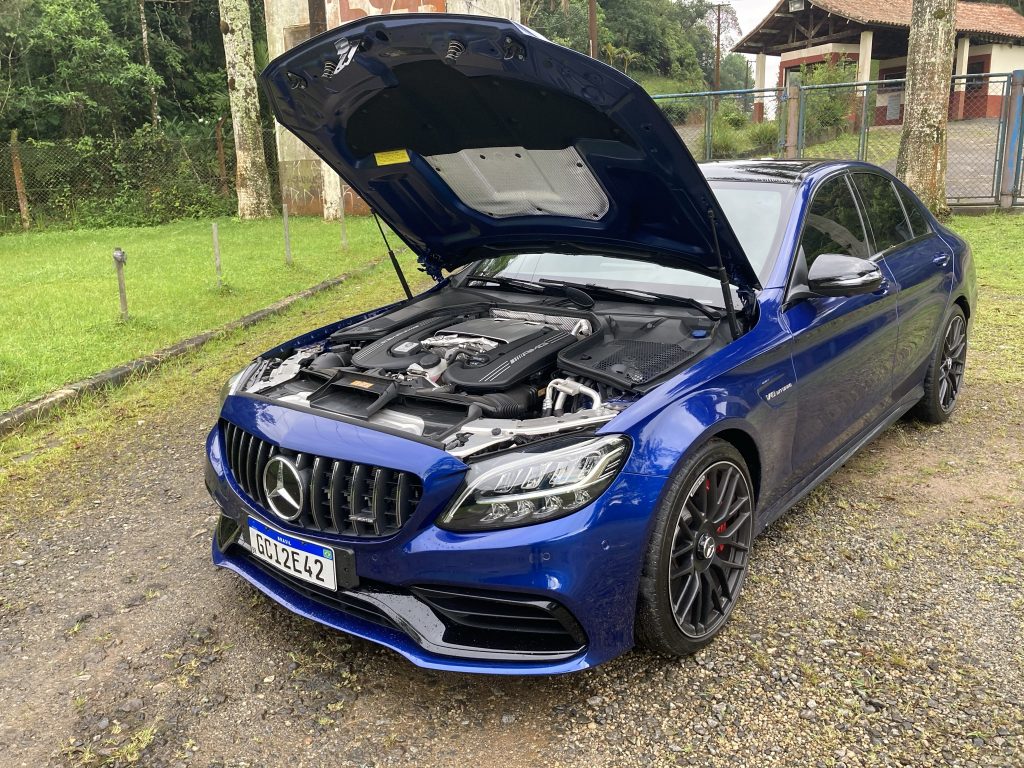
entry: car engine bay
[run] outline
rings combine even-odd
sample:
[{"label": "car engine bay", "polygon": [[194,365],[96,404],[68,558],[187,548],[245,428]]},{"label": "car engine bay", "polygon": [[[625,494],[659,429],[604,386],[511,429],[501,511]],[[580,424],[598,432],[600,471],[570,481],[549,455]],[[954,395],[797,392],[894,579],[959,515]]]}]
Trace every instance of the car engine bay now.
[{"label": "car engine bay", "polygon": [[314,344],[281,348],[256,360],[237,383],[235,392],[414,437],[438,445],[459,458],[524,444],[563,432],[593,428],[605,422],[681,368],[729,342],[728,332],[712,314],[674,306],[637,306],[630,302],[603,302],[599,311],[583,311],[563,299],[504,295],[499,302],[476,291],[447,288],[427,294],[399,308],[338,330]]}]

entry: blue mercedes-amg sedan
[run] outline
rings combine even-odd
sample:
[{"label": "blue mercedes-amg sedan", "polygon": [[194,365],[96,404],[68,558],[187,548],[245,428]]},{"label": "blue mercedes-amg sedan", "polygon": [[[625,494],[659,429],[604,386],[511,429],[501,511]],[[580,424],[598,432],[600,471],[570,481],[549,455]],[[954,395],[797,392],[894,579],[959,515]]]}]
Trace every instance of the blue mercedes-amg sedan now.
[{"label": "blue mercedes-amg sedan", "polygon": [[962,388],[969,325],[977,303],[969,246],[935,220],[905,186],[880,168],[860,163],[751,161],[698,165],[654,102],[624,74],[504,20],[417,14],[362,19],[308,41],[271,63],[263,75],[277,119],[330,165],[396,233],[438,284],[424,293],[308,333],[262,354],[225,385],[220,420],[209,435],[206,483],[220,509],[212,557],[288,609],[331,627],[383,644],[427,668],[510,674],[546,674],[585,669],[640,644],[665,654],[693,653],[718,634],[739,600],[754,536],[889,425],[909,412],[930,423],[949,419]]}]

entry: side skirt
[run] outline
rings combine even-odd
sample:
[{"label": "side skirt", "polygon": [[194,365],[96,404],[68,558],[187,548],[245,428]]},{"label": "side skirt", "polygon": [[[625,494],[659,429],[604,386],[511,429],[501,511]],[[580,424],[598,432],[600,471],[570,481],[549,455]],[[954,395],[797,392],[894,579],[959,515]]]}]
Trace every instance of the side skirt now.
[{"label": "side skirt", "polygon": [[754,534],[757,535],[789,509],[798,503],[816,487],[836,471],[859,450],[891,426],[910,410],[923,396],[923,386],[917,386],[892,408],[888,412],[881,420],[861,433],[815,474],[794,488],[759,516]]}]

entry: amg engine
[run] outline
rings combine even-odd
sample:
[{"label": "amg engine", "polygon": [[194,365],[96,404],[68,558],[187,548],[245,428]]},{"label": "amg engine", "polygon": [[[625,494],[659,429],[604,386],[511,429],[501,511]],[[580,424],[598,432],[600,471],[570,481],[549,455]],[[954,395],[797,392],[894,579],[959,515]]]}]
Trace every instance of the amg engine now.
[{"label": "amg engine", "polygon": [[[398,431],[433,440],[458,457],[512,445],[565,430],[578,429],[608,421],[635,396],[633,392],[667,372],[649,365],[676,367],[709,345],[714,327],[698,318],[619,317],[608,322],[582,312],[551,314],[545,306],[533,311],[511,308],[476,306],[430,311],[406,318],[384,315],[335,332],[322,341],[258,359],[239,382],[238,392],[368,422],[381,429]],[[633,336],[657,337],[669,333],[681,343],[636,340]],[[652,358],[642,345],[657,347]]]}]

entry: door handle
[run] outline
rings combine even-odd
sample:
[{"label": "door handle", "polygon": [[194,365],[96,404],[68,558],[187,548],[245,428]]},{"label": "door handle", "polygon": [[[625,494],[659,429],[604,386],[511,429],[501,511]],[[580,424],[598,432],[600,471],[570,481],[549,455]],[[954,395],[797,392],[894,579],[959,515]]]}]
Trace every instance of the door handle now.
[{"label": "door handle", "polygon": [[940,252],[934,256],[932,260],[934,264],[944,267],[948,264],[951,258],[951,254],[947,252]]}]

